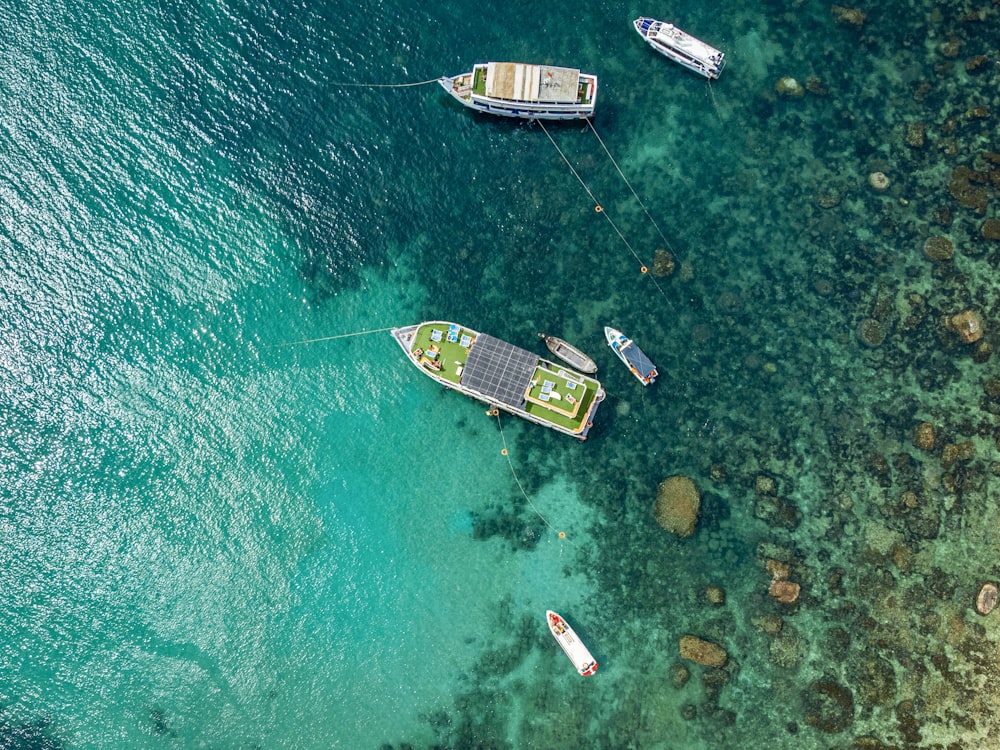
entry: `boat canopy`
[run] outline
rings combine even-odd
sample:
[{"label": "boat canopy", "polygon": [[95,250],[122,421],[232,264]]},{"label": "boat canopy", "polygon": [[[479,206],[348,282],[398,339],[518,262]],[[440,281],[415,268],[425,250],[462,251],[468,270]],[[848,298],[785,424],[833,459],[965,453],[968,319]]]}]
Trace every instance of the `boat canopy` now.
[{"label": "boat canopy", "polygon": [[485,93],[486,97],[517,101],[559,103],[575,103],[578,98],[580,71],[576,69],[521,63],[503,63],[489,62],[487,66]]},{"label": "boat canopy", "polygon": [[644,378],[648,378],[655,372],[656,368],[654,364],[631,340],[621,351],[630,365],[634,367]]}]

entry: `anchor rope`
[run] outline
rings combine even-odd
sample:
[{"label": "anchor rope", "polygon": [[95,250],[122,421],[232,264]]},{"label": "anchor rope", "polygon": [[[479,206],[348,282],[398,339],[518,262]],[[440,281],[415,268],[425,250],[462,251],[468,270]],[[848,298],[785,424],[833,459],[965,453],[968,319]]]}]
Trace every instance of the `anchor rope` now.
[{"label": "anchor rope", "polygon": [[393,330],[394,326],[384,328],[359,331],[318,338],[289,342],[265,345],[267,348],[271,348],[297,345],[308,344],[345,338],[384,332]]},{"label": "anchor rope", "polygon": [[[517,486],[523,496],[535,513],[549,529],[555,532],[556,530],[548,520],[538,509],[534,504],[526,492],[518,476],[510,456],[505,436],[503,430],[499,409],[497,409],[495,414],[501,437],[504,447],[502,453],[505,456],[511,472]],[[573,544],[571,540],[567,538],[564,532],[557,532],[560,541],[566,541]]]},{"label": "anchor rope", "polygon": [[590,118],[584,118],[590,129],[601,145],[609,159],[641,208],[669,250],[677,256],[668,240],[631,184],[617,162],[612,155],[601,137],[594,126]]},{"label": "anchor rope", "polygon": [[539,125],[570,170],[595,204],[595,210],[603,214],[617,234],[639,264],[644,275],[648,275],[654,285],[663,297],[669,299],[660,285],[652,275],[647,273],[647,267],[624,235],[594,195],[590,188],[582,178],[556,143],[542,122],[538,120]]},{"label": "anchor rope", "polygon": [[386,84],[368,83],[336,82],[329,85],[336,87],[349,87],[372,88],[402,88],[426,85],[431,83],[435,83],[440,79],[437,78],[424,81],[411,83]]}]

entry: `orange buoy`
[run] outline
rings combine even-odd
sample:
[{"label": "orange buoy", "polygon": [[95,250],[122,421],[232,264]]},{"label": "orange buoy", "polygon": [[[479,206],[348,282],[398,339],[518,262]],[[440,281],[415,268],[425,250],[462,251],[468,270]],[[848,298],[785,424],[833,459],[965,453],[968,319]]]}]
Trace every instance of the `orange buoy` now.
[{"label": "orange buoy", "polygon": [[564,531],[560,531],[558,534],[558,535],[560,539],[564,539],[566,538],[566,534]]},{"label": "orange buoy", "polygon": [[596,205],[595,208],[595,212],[600,213],[604,210],[603,209],[601,205]]},{"label": "orange buoy", "polygon": [[645,266],[641,266],[641,273],[645,274],[648,272],[648,268]]},{"label": "orange buoy", "polygon": [[501,454],[505,456],[509,455],[508,454],[508,451],[505,447],[501,450]]}]

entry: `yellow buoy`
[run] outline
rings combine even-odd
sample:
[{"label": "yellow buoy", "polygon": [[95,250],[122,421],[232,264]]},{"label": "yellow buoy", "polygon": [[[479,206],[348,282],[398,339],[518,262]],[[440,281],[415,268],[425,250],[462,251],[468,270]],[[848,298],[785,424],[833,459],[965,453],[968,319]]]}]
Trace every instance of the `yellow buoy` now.
[{"label": "yellow buoy", "polygon": [[648,268],[645,266],[641,266],[641,273],[645,274],[648,272]]},{"label": "yellow buoy", "polygon": [[564,531],[560,531],[558,534],[558,535],[560,539],[564,539],[566,538],[566,534]]},{"label": "yellow buoy", "polygon": [[503,448],[501,452],[503,454],[501,455],[507,456],[508,454],[508,450],[505,448]]},{"label": "yellow buoy", "polygon": [[603,209],[601,205],[596,205],[595,208],[595,212],[600,213],[604,210]]}]

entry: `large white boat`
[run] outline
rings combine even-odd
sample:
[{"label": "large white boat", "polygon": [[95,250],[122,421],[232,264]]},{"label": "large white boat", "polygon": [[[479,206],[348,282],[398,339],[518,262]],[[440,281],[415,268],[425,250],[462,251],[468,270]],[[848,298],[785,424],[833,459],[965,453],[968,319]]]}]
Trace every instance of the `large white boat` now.
[{"label": "large white boat", "polygon": [[579,349],[563,339],[541,333],[539,335],[549,349],[555,356],[569,364],[581,372],[591,374],[597,371],[597,364],[587,355]]},{"label": "large white boat", "polygon": [[594,113],[597,90],[597,77],[575,69],[545,65],[503,62],[477,63],[470,72],[439,79],[439,83],[448,93],[465,106],[486,113],[515,118],[557,120],[589,118]]},{"label": "large white boat", "polygon": [[652,47],[663,55],[685,67],[710,79],[717,79],[725,66],[724,53],[667,22],[641,16],[633,22],[636,31]]},{"label": "large white boat", "polygon": [[606,326],[604,330],[607,341],[609,345],[615,353],[643,385],[649,385],[653,383],[658,375],[656,367],[653,363],[632,340],[616,329]]},{"label": "large white boat", "polygon": [[429,321],[417,325],[392,329],[392,334],[415,366],[424,374],[443,385],[489,405],[492,413],[501,410],[584,441],[592,426],[595,412],[606,395],[600,381],[494,337],[448,321]]},{"label": "large white boat", "polygon": [[598,670],[598,663],[563,617],[551,610],[547,610],[546,617],[550,631],[580,675],[585,676],[593,675]]}]

